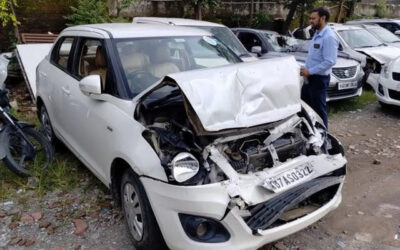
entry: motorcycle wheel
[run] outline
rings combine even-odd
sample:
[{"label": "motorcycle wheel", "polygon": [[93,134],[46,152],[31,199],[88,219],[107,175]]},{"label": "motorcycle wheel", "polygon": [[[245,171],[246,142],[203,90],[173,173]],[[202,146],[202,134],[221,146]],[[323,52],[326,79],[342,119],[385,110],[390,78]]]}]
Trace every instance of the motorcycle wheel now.
[{"label": "motorcycle wheel", "polygon": [[11,171],[20,176],[30,176],[35,168],[39,168],[46,169],[53,162],[54,152],[51,143],[47,140],[45,136],[33,128],[31,127],[25,127],[21,129],[29,140],[34,146],[34,148],[30,147],[19,132],[9,126],[5,132],[7,133],[7,138],[5,144],[6,157],[3,160],[5,164]]}]

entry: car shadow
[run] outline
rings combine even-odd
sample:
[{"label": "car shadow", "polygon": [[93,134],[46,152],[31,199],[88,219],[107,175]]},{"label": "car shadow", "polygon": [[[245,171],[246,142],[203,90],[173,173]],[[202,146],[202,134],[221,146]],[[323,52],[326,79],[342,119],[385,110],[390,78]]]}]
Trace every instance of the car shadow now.
[{"label": "car shadow", "polygon": [[383,105],[381,104],[379,108],[382,110],[383,114],[384,114],[393,118],[400,118],[400,106],[388,105],[387,104]]}]

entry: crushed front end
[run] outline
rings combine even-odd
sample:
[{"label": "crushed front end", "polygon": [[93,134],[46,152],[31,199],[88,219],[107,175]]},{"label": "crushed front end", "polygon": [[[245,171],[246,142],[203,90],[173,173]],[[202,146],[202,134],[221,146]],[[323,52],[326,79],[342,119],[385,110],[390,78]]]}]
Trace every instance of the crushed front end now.
[{"label": "crushed front end", "polygon": [[[181,91],[181,85],[168,78],[164,83],[143,98],[137,110],[135,118],[145,126],[143,136],[158,154],[161,164],[169,178],[167,183],[145,177],[141,178],[163,235],[169,247],[173,249],[255,249],[267,243],[289,235],[313,223],[338,206],[341,200],[341,190],[346,172],[346,161],[343,148],[338,140],[327,132],[318,116],[304,103],[300,105],[300,109],[282,119],[249,127],[229,128],[211,131],[204,128],[206,123],[197,115],[201,111],[190,102],[190,95]],[[171,225],[179,225],[176,230],[171,230]]]}]

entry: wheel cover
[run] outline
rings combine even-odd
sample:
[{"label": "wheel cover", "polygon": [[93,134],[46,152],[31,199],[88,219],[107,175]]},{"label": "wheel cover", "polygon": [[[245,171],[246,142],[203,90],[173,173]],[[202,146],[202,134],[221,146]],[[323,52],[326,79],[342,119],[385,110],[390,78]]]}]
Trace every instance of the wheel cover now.
[{"label": "wheel cover", "polygon": [[41,116],[41,122],[44,129],[45,134],[48,140],[51,141],[52,137],[52,129],[49,117],[46,111],[42,107]]},{"label": "wheel cover", "polygon": [[133,237],[136,241],[141,241],[143,234],[143,221],[141,205],[139,199],[137,191],[132,184],[126,183],[123,190],[123,202],[126,219],[131,233]]}]

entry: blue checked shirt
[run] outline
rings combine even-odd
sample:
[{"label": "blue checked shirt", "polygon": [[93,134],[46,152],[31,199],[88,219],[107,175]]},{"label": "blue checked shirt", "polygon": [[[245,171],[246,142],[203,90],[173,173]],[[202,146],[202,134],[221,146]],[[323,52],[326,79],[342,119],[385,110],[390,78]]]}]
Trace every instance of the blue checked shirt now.
[{"label": "blue checked shirt", "polygon": [[336,63],[338,47],[338,41],[336,36],[329,26],[327,26],[318,33],[315,33],[310,44],[306,61],[306,67],[311,75],[330,75],[332,71],[332,68]]}]

